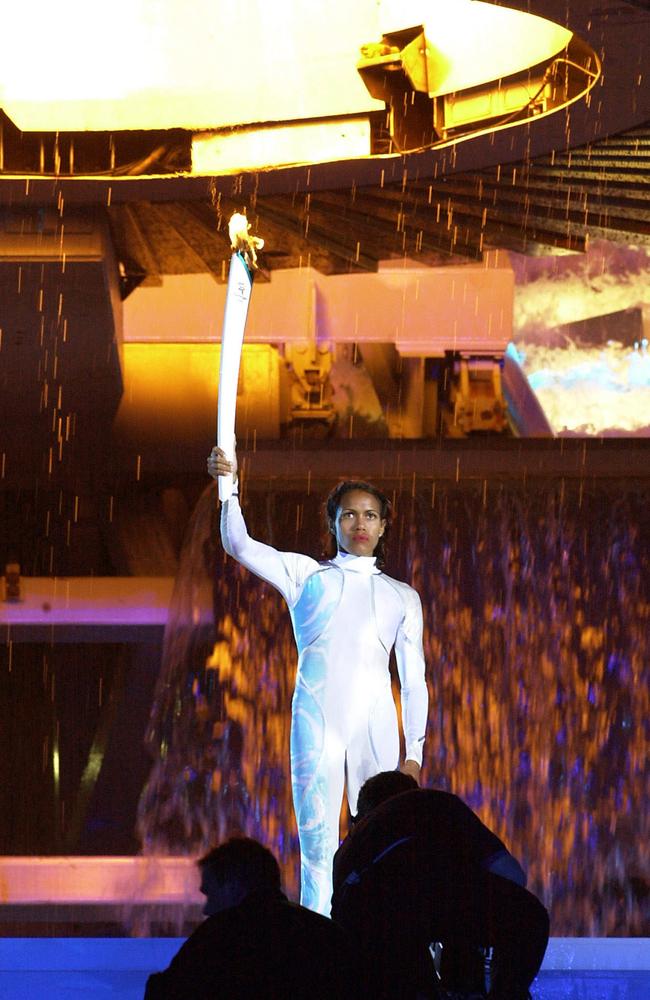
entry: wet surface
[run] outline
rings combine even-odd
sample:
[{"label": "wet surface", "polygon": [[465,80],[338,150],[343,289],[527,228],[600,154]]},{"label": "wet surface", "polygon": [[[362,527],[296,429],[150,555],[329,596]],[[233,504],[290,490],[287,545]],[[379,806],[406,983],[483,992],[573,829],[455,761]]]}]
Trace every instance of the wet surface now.
[{"label": "wet surface", "polygon": [[[120,952],[121,943],[118,939],[108,958],[114,961],[113,969],[78,968],[50,970],[39,969],[37,948],[40,942],[31,942],[37,952],[33,964],[28,953],[23,971],[0,969],[0,999],[5,1000],[41,1000],[44,995],[51,1000],[76,1000],[80,997],[93,998],[109,997],[113,1000],[142,1000],[147,977],[153,969],[142,969],[142,961],[132,961],[130,948],[126,953],[126,961]],[[650,971],[594,971],[541,971],[532,988],[532,1000],[645,1000],[650,992]],[[151,943],[156,951],[155,959],[164,967],[182,943],[171,938],[168,942],[140,942],[147,948]],[[92,967],[95,942],[91,939],[81,943],[85,950],[87,964]],[[20,944],[30,947],[30,943],[23,940]]]}]

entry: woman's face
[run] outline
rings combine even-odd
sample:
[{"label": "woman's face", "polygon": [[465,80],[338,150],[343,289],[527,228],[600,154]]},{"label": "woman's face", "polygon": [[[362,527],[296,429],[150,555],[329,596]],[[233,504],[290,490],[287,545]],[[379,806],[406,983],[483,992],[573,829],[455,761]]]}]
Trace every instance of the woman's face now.
[{"label": "woman's face", "polygon": [[386,522],[381,516],[381,502],[374,496],[362,490],[352,490],[342,495],[332,529],[339,549],[358,556],[372,556],[379,541],[384,532]]}]

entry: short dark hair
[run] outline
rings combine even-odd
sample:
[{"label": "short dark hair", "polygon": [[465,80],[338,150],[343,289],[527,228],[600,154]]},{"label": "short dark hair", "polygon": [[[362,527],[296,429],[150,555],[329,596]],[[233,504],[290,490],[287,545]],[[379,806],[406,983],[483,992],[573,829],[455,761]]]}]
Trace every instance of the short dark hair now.
[{"label": "short dark hair", "polygon": [[343,495],[352,491],[366,492],[376,498],[380,504],[380,516],[385,522],[384,531],[378,542],[374,553],[378,567],[382,569],[385,564],[389,531],[392,521],[392,504],[388,497],[374,485],[364,481],[347,480],[340,483],[331,491],[326,500],[326,511],[330,553],[330,558],[335,556],[337,552],[336,540],[333,538],[332,531]]},{"label": "short dark hair", "polygon": [[418,783],[412,776],[398,771],[386,771],[369,778],[360,789],[358,796],[356,820],[361,819],[383,802],[395,796],[419,788]]},{"label": "short dark hair", "polygon": [[232,837],[203,856],[197,863],[202,871],[208,870],[218,883],[223,884],[234,882],[251,891],[258,889],[281,889],[281,879],[279,865],[272,852],[254,839],[245,837]]}]

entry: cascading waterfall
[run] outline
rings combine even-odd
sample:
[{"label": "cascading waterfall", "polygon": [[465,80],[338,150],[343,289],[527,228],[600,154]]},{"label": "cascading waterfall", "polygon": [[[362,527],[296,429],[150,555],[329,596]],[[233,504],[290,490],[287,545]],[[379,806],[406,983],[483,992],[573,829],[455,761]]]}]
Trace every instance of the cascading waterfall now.
[{"label": "cascading waterfall", "polygon": [[[588,485],[582,482],[515,484],[486,481],[473,484],[440,484],[397,494],[397,518],[389,551],[388,572],[415,585],[422,597],[431,706],[423,773],[423,783],[456,791],[500,835],[529,872],[529,885],[550,907],[554,935],[648,934],[648,761],[650,634],[650,494],[632,483]],[[279,595],[226,556],[219,545],[215,488],[210,486],[198,504],[184,545],[148,737],[154,765],[140,802],[139,829],[145,854],[199,854],[227,834],[240,831],[263,840],[279,856],[288,893],[298,895],[298,850],[289,779],[290,704],[297,661],[288,614]],[[280,548],[319,555],[320,509],[317,497],[280,492],[250,495],[244,507],[251,534]]]}]

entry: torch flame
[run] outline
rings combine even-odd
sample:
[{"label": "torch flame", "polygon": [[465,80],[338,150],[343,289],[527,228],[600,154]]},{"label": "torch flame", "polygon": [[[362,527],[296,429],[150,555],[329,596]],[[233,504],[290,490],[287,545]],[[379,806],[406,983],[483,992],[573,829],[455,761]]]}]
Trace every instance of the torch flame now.
[{"label": "torch flame", "polygon": [[244,256],[249,267],[257,268],[257,250],[262,249],[264,245],[264,240],[254,236],[249,233],[251,226],[245,214],[233,213],[229,221],[228,228],[232,248],[234,252],[241,252]]}]

